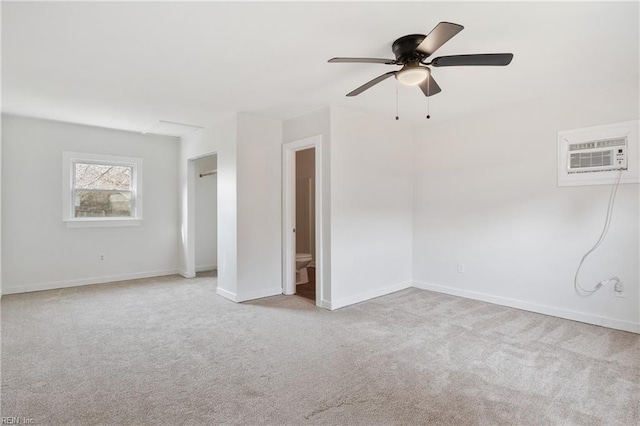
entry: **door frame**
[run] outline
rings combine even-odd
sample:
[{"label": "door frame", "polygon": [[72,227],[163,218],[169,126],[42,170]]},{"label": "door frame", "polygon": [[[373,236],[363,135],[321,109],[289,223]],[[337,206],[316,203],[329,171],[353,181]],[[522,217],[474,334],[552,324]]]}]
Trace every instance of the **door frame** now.
[{"label": "door frame", "polygon": [[283,250],[283,279],[282,288],[285,295],[295,295],[295,256],[296,252],[295,243],[295,184],[296,180],[295,165],[295,155],[297,151],[311,148],[315,148],[315,247],[316,278],[315,282],[316,292],[316,306],[324,308],[324,276],[323,229],[324,225],[323,214],[323,197],[322,186],[323,180],[322,157],[322,135],[314,136],[282,144],[283,184],[282,190],[283,210],[283,224],[282,228]]}]

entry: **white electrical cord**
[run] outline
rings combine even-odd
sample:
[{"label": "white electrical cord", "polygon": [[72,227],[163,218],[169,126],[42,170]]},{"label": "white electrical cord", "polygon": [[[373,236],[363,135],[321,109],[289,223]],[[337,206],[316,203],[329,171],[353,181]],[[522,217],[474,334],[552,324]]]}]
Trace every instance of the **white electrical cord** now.
[{"label": "white electrical cord", "polygon": [[600,246],[607,234],[611,221],[616,194],[618,189],[623,172],[621,168],[618,177],[613,187],[610,195],[606,218],[604,227],[600,236],[596,243],[594,245],[582,258],[577,269],[574,279],[574,286],[576,293],[582,296],[590,296],[605,285],[611,282],[615,282],[616,290],[621,283],[620,279],[617,276],[600,282],[591,290],[587,290],[581,287],[578,282],[578,276],[581,268],[586,258]]}]

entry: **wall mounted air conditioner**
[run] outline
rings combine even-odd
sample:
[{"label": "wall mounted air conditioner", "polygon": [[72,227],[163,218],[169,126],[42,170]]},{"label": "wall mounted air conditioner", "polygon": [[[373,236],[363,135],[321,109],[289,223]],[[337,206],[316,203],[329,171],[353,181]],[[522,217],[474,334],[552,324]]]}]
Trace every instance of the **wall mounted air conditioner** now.
[{"label": "wall mounted air conditioner", "polygon": [[638,148],[638,120],[608,125],[558,132],[558,186],[593,185],[614,183],[622,169],[621,183],[640,183],[638,168],[640,161],[640,152]]},{"label": "wall mounted air conditioner", "polygon": [[600,172],[614,170],[627,170],[627,154],[628,136],[617,138],[584,142],[569,143],[568,147],[567,166],[568,173],[577,173]]}]

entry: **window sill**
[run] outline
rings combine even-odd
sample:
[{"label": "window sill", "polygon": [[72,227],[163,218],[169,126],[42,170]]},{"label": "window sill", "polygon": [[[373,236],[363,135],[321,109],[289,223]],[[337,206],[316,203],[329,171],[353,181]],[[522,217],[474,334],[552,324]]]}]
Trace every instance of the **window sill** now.
[{"label": "window sill", "polygon": [[81,219],[67,219],[63,220],[68,228],[83,228],[106,227],[122,227],[141,226],[142,220],[138,218],[134,219],[130,218],[83,218]]}]

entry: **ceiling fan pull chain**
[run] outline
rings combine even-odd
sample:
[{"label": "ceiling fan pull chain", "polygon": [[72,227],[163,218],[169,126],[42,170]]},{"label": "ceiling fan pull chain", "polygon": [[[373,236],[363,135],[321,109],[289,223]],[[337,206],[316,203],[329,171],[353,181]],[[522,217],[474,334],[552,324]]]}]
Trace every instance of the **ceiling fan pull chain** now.
[{"label": "ceiling fan pull chain", "polygon": [[[426,118],[429,119],[430,119],[430,96],[428,96],[426,97],[427,101],[427,113]],[[429,95],[431,95],[430,88],[430,74],[427,79],[427,91]]]},{"label": "ceiling fan pull chain", "polygon": [[396,115],[395,119],[398,120],[399,120],[398,105],[398,84],[396,81]]}]

